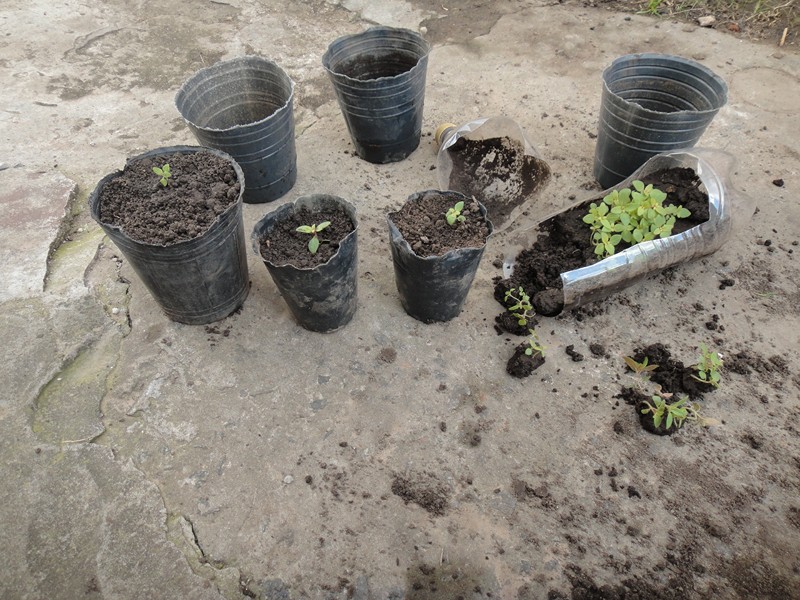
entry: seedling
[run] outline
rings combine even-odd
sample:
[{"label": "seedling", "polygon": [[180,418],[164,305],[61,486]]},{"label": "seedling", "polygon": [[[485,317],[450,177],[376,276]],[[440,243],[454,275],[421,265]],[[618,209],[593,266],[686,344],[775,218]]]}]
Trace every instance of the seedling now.
[{"label": "seedling", "polygon": [[167,163],[160,167],[152,167],[153,172],[161,178],[160,181],[161,185],[165,187],[168,185],[170,177],[172,176],[170,165]]},{"label": "seedling", "polygon": [[296,228],[297,232],[309,234],[313,236],[308,243],[308,249],[312,255],[316,254],[321,242],[316,234],[328,227],[331,224],[329,220],[312,226],[302,225]]},{"label": "seedling", "polygon": [[519,326],[526,326],[530,317],[535,313],[534,309],[530,301],[529,295],[524,290],[521,285],[517,292],[517,288],[512,288],[506,292],[504,299],[506,303],[513,302],[513,305],[508,307],[508,311],[516,318]]},{"label": "seedling", "polygon": [[700,355],[698,363],[693,366],[697,371],[697,375],[692,375],[693,378],[704,383],[707,383],[718,389],[721,381],[721,375],[719,371],[723,364],[721,357],[718,353],[710,350],[705,344],[700,343]]},{"label": "seedling", "polygon": [[649,359],[645,356],[641,364],[631,357],[627,356],[622,357],[630,369],[639,377],[646,381],[649,380],[649,373],[657,369],[659,365],[648,365]]},{"label": "seedling", "polygon": [[525,350],[525,354],[532,357],[538,354],[544,358],[545,352],[544,354],[545,347],[541,343],[539,339],[538,335],[534,329],[529,329],[529,337],[526,343],[528,346]]},{"label": "seedling", "polygon": [[464,201],[459,201],[452,207],[448,208],[446,215],[446,220],[449,226],[453,227],[460,222],[462,223],[466,221],[466,217],[461,214],[463,210],[464,206]]},{"label": "seedling", "polygon": [[653,405],[646,401],[642,403],[646,406],[641,411],[642,414],[652,413],[653,424],[656,429],[664,422],[666,431],[674,426],[678,429],[683,426],[683,422],[689,415],[689,410],[687,406],[687,398],[683,396],[673,403],[668,404],[664,397],[655,394],[651,398]]},{"label": "seedling", "polygon": [[632,245],[657,238],[665,238],[671,235],[676,219],[690,216],[690,211],[680,206],[670,205],[664,206],[663,203],[667,196],[664,192],[655,188],[650,184],[646,186],[640,180],[634,180],[632,189],[615,190],[605,196],[600,204],[594,203],[590,204],[589,211],[582,220],[590,226],[592,242],[595,246],[595,254],[602,258],[613,255],[621,243]]}]

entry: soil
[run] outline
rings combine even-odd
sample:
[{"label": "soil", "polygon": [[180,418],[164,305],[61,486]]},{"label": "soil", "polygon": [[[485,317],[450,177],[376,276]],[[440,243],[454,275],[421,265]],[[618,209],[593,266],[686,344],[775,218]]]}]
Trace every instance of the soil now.
[{"label": "soil", "polygon": [[545,363],[545,357],[540,353],[535,353],[529,357],[525,352],[528,347],[528,343],[523,343],[516,347],[512,356],[508,361],[506,368],[507,373],[517,378],[524,378],[529,376],[537,369]]},{"label": "soil", "polygon": [[[530,294],[534,308],[541,314],[551,316],[560,313],[563,308],[561,274],[597,262],[587,226],[582,220],[590,203],[602,201],[602,196],[584,202],[541,223],[538,228],[539,233],[532,247],[525,249],[518,254],[513,275],[509,278],[499,280],[495,287],[495,297],[502,305],[506,290],[521,286]],[[699,177],[690,168],[672,168],[653,173],[644,179],[645,184],[652,184],[667,194],[665,205],[674,204],[683,206],[692,212],[689,217],[677,220],[672,234],[678,234],[708,220],[708,195],[702,190]],[[624,243],[618,250],[625,249]]]},{"label": "soil", "polygon": [[[261,240],[261,256],[267,261],[275,265],[292,265],[298,268],[311,268],[325,263],[338,251],[341,241],[354,231],[355,227],[351,219],[344,210],[334,210],[312,211],[302,207],[290,215],[283,221],[275,226],[270,236]],[[315,255],[309,251],[308,244],[312,235],[296,231],[299,226],[323,223],[329,221],[330,225],[317,234],[320,244]]]},{"label": "soil", "polygon": [[416,255],[421,257],[440,256],[450,251],[465,248],[479,248],[484,246],[489,235],[489,228],[485,217],[481,215],[480,205],[474,200],[466,199],[462,215],[467,219],[452,226],[447,224],[445,217],[447,210],[455,205],[461,198],[443,194],[427,193],[415,200],[406,202],[400,210],[388,215]]},{"label": "soil", "polygon": [[481,140],[472,140],[461,137],[446,150],[453,163],[448,189],[455,190],[469,196],[473,196],[487,208],[489,218],[497,228],[508,219],[512,211],[545,184],[550,177],[550,169],[546,162],[534,156],[526,154],[523,144],[518,140],[507,137],[500,137]]},{"label": "soil", "polygon": [[[165,154],[129,162],[119,176],[108,181],[101,193],[99,204],[100,220],[104,223],[120,227],[130,238],[143,243],[165,246],[193,239],[205,233],[223,212],[238,200],[240,187],[235,170],[227,160],[208,152]],[[170,165],[172,175],[164,187],[160,182],[160,177],[153,172],[153,167],[161,168],[165,163]]]}]

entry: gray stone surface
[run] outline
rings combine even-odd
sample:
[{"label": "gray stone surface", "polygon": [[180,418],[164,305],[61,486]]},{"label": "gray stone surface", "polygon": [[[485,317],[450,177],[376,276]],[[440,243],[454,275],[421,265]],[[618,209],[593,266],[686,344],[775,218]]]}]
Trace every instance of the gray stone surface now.
[{"label": "gray stone surface", "polygon": [[[667,587],[670,569],[693,563],[707,565],[705,573],[681,571],[696,598],[774,597],[797,586],[797,410],[797,270],[790,250],[800,231],[797,88],[800,59],[795,49],[756,44],[716,31],[573,4],[551,6],[549,2],[320,1],[51,2],[10,0],[4,4],[0,96],[0,162],[9,168],[0,171],[0,465],[1,599],[262,598],[543,598],[552,590],[570,597],[576,565],[600,585],[618,585],[620,575]],[[103,175],[122,166],[126,157],[159,146],[194,142],[172,102],[182,80],[204,65],[250,52],[276,59],[296,82],[297,185],[280,203],[315,191],[341,195],[357,205],[360,220],[359,309],[351,325],[331,335],[310,334],[296,325],[258,257],[248,256],[252,290],[241,311],[209,328],[168,322],[129,265],[88,216],[84,198]],[[513,342],[494,334],[493,264],[513,236],[590,188],[602,69],[618,54],[655,50],[692,57],[718,72],[730,85],[730,98],[701,141],[738,156],[737,185],[760,210],[717,255],[631,288],[592,319],[572,315],[544,321],[539,329],[550,352],[545,366],[527,382],[515,381],[503,372]],[[430,134],[440,123],[502,113],[518,119],[553,170],[553,182],[509,233],[492,238],[461,318],[445,324],[423,325],[406,316],[397,300],[384,217],[414,191],[436,187],[435,147],[429,134],[405,162],[373,166],[357,159],[320,60],[329,41],[377,22],[420,29],[432,43],[423,129]],[[723,398],[709,400],[707,410],[727,425],[658,442],[634,430],[634,417],[613,404],[621,367],[616,358],[572,363],[562,347],[600,341],[615,358],[644,341],[666,341],[688,362],[708,331],[692,307],[700,303],[722,316],[729,353],[743,349],[786,357],[788,374],[730,378]],[[438,518],[391,492],[397,474],[424,481],[432,477],[448,491],[448,512]],[[613,483],[640,489],[642,503],[609,485],[608,467],[620,470]],[[274,205],[247,205],[246,231]],[[725,275],[739,283],[719,296],[716,283]],[[523,479],[536,494],[522,495],[512,483]]]}]

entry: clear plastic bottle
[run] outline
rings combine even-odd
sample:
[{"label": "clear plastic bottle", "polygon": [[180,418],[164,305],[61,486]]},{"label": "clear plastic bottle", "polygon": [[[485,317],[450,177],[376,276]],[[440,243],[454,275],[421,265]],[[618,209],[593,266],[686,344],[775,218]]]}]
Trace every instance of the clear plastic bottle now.
[{"label": "clear plastic bottle", "polygon": [[544,187],[550,178],[550,168],[529,141],[521,126],[508,117],[490,117],[471,121],[460,126],[448,123],[437,128],[435,138],[440,147],[437,162],[439,182],[441,189],[457,191],[469,196],[473,196],[487,208],[488,216],[498,231],[510,224],[521,210],[530,209],[535,197]]}]

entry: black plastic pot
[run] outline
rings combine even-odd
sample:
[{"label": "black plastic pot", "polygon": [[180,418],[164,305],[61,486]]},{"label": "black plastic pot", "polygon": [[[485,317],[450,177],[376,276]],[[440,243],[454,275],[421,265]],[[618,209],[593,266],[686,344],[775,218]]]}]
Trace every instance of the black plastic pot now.
[{"label": "black plastic pot", "polygon": [[332,42],[321,60],[331,80],[354,146],[359,157],[373,163],[385,163],[399,161],[405,158],[418,147],[421,133],[427,64],[430,46],[419,34],[410,30],[387,27],[374,27],[360,34],[345,36]]},{"label": "black plastic pot", "polygon": [[[358,226],[355,207],[341,198],[329,195],[317,194],[298,198],[294,203],[289,203],[266,215],[255,225],[251,238],[253,249],[262,258],[273,280],[299,324],[310,331],[325,333],[334,331],[346,325],[353,317],[357,308],[357,234]],[[325,263],[312,268],[299,268],[289,264],[275,264],[263,258],[260,249],[263,240],[269,237],[276,226],[301,208],[316,211],[343,208],[356,228],[341,241],[338,251]]]},{"label": "black plastic pot", "polygon": [[195,238],[166,246],[154,245],[133,240],[119,227],[100,222],[100,200],[105,184],[120,175],[121,171],[109,174],[100,181],[89,197],[89,207],[92,216],[123,254],[170,320],[193,325],[207,324],[226,317],[242,305],[250,289],[246,258],[246,252],[242,213],[242,197],[245,185],[242,169],[228,154],[212,149],[189,146],[175,146],[155,149],[130,159],[129,163],[148,157],[180,153],[210,152],[229,161],[236,172],[241,191],[236,202],[226,209],[206,232]]},{"label": "black plastic pot", "polygon": [[218,149],[230,154],[241,165],[247,184],[244,203],[263,203],[278,199],[292,188],[296,180],[296,154],[294,134],[293,95],[294,83],[275,62],[257,56],[245,56],[213,65],[197,72],[185,82],[176,95],[175,103],[178,110],[195,136],[202,145]]},{"label": "black plastic pot", "polygon": [[727,86],[721,78],[703,65],[681,57],[651,53],[620,56],[603,72],[603,88],[594,167],[594,175],[603,188],[608,188],[625,179],[650,158],[658,154],[694,146],[719,110],[727,102]]},{"label": "black plastic pot", "polygon": [[[460,314],[485,249],[485,244],[478,248],[463,248],[451,251],[439,256],[420,257],[412,249],[392,220],[392,213],[387,218],[390,235],[390,246],[394,267],[396,283],[402,306],[411,317],[426,323],[449,321]],[[443,195],[452,199],[452,204],[461,201],[470,201],[467,197],[457,192],[428,190],[411,195],[406,202],[415,202],[427,194]],[[491,236],[493,225],[486,217],[486,208],[479,204],[482,215],[486,221]]]}]

